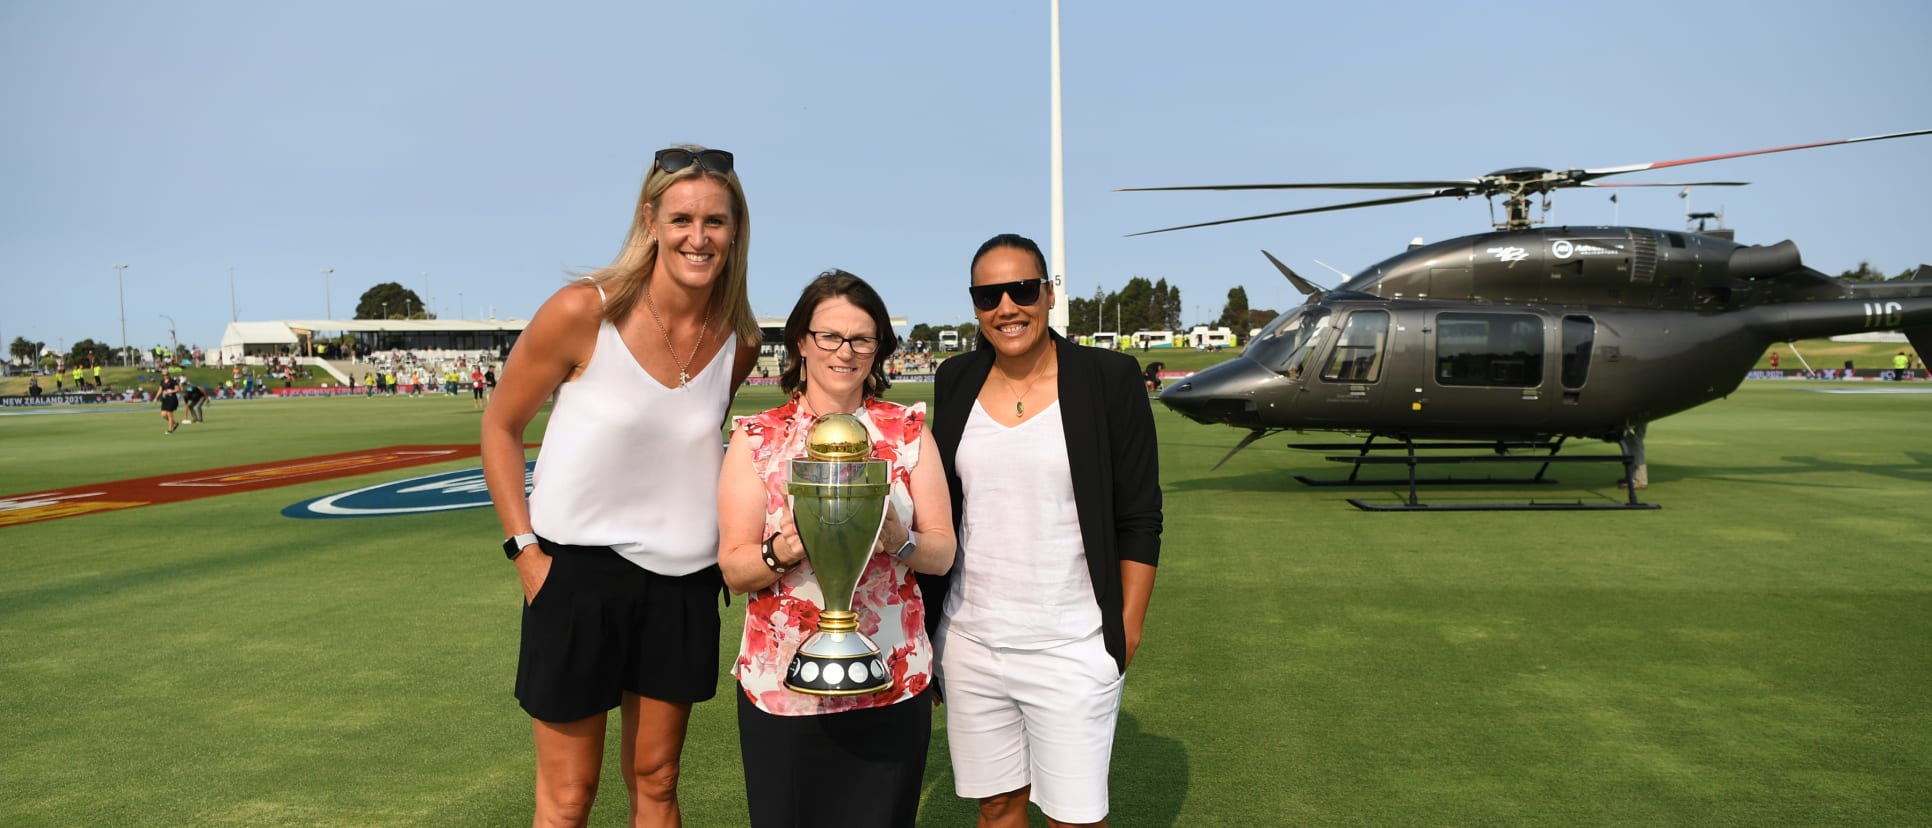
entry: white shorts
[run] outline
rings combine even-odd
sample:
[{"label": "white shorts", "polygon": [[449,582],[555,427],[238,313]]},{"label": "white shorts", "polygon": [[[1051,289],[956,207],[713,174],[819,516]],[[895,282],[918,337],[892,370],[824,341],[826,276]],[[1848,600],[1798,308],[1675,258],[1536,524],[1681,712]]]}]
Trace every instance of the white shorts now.
[{"label": "white shorts", "polygon": [[941,626],[939,674],[943,682],[948,742],[958,796],[979,799],[1031,786],[1030,800],[1055,821],[1076,823],[1098,822],[1109,813],[1108,776],[1123,679],[1100,634],[1045,650],[996,649]]}]

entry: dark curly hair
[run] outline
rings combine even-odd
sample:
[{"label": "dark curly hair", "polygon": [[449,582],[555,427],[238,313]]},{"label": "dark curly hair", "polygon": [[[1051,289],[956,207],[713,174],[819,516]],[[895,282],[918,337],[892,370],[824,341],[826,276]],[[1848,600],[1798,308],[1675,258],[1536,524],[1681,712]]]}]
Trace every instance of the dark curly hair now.
[{"label": "dark curly hair", "polygon": [[842,298],[866,312],[874,322],[879,344],[862,391],[867,398],[876,397],[890,386],[884,366],[888,357],[897,351],[899,343],[884,302],[873,288],[858,276],[835,268],[823,272],[805,288],[788,318],[783,331],[783,343],[788,358],[780,376],[780,385],[788,393],[802,392],[806,384],[799,344],[808,337],[811,320],[819,305],[828,299]]}]

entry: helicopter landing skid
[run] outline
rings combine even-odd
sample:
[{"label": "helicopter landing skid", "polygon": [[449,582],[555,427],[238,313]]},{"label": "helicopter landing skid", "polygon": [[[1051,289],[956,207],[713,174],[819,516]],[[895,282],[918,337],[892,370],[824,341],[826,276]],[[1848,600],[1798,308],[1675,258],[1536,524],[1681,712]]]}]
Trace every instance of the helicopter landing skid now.
[{"label": "helicopter landing skid", "polygon": [[[1357,450],[1356,455],[1330,456],[1324,459],[1352,464],[1350,475],[1344,480],[1319,480],[1296,474],[1296,479],[1309,486],[1383,486],[1408,484],[1409,493],[1406,502],[1398,504],[1371,504],[1354,497],[1347,501],[1363,511],[1520,511],[1657,509],[1657,504],[1639,502],[1635,489],[1626,488],[1624,502],[1555,502],[1424,504],[1418,499],[1417,488],[1423,485],[1526,485],[1554,484],[1559,481],[1546,476],[1552,463],[1618,463],[1624,466],[1624,480],[1630,479],[1632,458],[1627,455],[1580,455],[1558,456],[1564,440],[1530,442],[1467,442],[1421,443],[1409,441],[1376,445],[1372,436],[1362,444],[1298,444],[1291,447],[1316,450]],[[1538,464],[1538,470],[1531,477],[1419,478],[1417,472],[1420,466],[1466,463]],[[1407,478],[1367,480],[1358,477],[1364,465],[1406,465]],[[1416,452],[1444,450],[1466,452],[1461,454],[1420,455]],[[1372,455],[1371,451],[1404,450],[1402,456]],[[1510,454],[1513,450],[1547,451],[1547,454]]]}]

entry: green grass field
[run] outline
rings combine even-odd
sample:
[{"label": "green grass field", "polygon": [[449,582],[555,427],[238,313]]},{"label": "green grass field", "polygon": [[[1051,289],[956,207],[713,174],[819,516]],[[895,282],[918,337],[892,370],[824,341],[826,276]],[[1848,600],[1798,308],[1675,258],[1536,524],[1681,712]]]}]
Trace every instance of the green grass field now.
[{"label": "green grass field", "polygon": [[[1875,383],[1750,382],[1733,397],[1652,425],[1650,512],[1363,514],[1342,503],[1350,495],[1395,502],[1398,492],[1302,488],[1289,475],[1345,470],[1270,439],[1209,472],[1239,435],[1159,412],[1167,522],[1164,556],[1144,645],[1128,679],[1113,773],[1114,825],[1896,825],[1932,823],[1932,558],[1925,536],[1932,495],[1932,395],[1819,393],[1895,389]],[[6,564],[0,599],[0,825],[515,825],[529,820],[532,762],[528,722],[511,696],[520,596],[490,509],[373,519],[297,520],[279,515],[285,505],[351,488],[476,465],[474,460],[2,528]],[[479,420],[467,398],[216,401],[207,421],[164,439],[154,408],[0,417],[0,494],[401,444],[473,442]],[[735,826],[745,821],[729,680],[694,715],[681,789],[688,825]],[[1431,490],[1432,501],[1522,496],[1618,499],[1608,468],[1558,468],[1565,485],[1531,491]],[[942,724],[937,726],[921,826],[970,825],[973,807],[952,795]],[[594,825],[624,823],[624,787],[608,772]],[[776,404],[776,392],[748,388],[736,407],[746,412]],[[725,609],[724,660],[735,650],[741,601]],[[924,400],[931,386],[905,384],[890,396]]]}]

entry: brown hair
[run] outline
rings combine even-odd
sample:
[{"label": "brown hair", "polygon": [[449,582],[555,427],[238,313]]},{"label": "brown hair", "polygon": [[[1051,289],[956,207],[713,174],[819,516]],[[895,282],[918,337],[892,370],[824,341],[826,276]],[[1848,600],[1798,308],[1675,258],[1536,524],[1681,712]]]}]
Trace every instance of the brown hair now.
[{"label": "brown hair", "polygon": [[823,272],[805,288],[788,318],[783,330],[783,344],[788,358],[780,377],[780,385],[788,393],[803,392],[806,383],[799,343],[808,337],[812,317],[821,303],[829,299],[843,298],[868,314],[875,324],[878,347],[862,391],[867,398],[878,397],[890,384],[884,368],[886,358],[897,351],[899,343],[885,305],[875,290],[860,277],[840,269],[831,269]]}]

